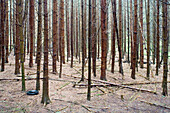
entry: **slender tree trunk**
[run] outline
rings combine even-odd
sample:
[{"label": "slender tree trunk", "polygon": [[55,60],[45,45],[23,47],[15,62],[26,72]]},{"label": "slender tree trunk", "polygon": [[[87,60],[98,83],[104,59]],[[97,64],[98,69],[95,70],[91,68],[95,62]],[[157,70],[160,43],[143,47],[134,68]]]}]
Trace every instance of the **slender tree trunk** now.
[{"label": "slender tree trunk", "polygon": [[19,17],[20,13],[19,15],[19,4],[20,3],[16,2],[16,35],[15,50],[15,74],[20,74],[20,67],[19,60],[20,54],[19,56],[20,52],[20,50],[19,52],[20,48],[20,33],[19,29],[20,31]]},{"label": "slender tree trunk", "polygon": [[41,65],[41,57],[42,43],[42,13],[41,15],[42,11],[42,0],[39,0],[38,3],[39,3],[38,6],[38,30],[37,45],[37,73],[36,86],[36,90],[40,90],[40,79]]},{"label": "slender tree trunk", "polygon": [[124,2],[125,6],[124,4],[124,46],[123,57],[126,53],[126,28],[127,30],[126,25],[126,9],[127,11],[126,6],[126,2]]},{"label": "slender tree trunk", "polygon": [[[120,40],[119,38],[120,42],[120,47],[122,52],[122,0],[119,0],[119,36]],[[122,59],[122,56],[121,57]]]},{"label": "slender tree trunk", "polygon": [[149,80],[150,70],[150,0],[147,0],[148,5],[147,6],[147,77]]},{"label": "slender tree trunk", "polygon": [[57,0],[53,0],[53,72],[54,74],[57,73],[57,69],[55,68],[57,68],[56,64],[57,56],[57,45],[58,47],[57,42],[58,35],[57,26],[58,28],[57,23],[58,25],[57,21],[58,13],[57,9],[58,3],[57,4],[58,1]]},{"label": "slender tree trunk", "polygon": [[14,54],[15,56],[15,52],[16,46],[15,48],[16,40],[16,0],[13,0],[13,42]]},{"label": "slender tree trunk", "polygon": [[29,20],[30,24],[29,22],[30,26],[30,56],[29,63],[29,67],[33,67],[33,53],[34,47],[33,49],[34,45],[34,40],[33,42],[34,38],[34,0],[30,0],[30,11],[29,16],[30,14],[29,18],[30,16]]},{"label": "slender tree trunk", "polygon": [[10,53],[12,50],[12,36],[13,36],[12,32],[13,34],[12,30],[13,26],[12,28],[13,23],[12,20],[13,22],[12,17],[12,0],[10,0]]},{"label": "slender tree trunk", "polygon": [[168,2],[167,0],[163,0],[162,4],[163,2],[163,41],[164,39],[163,48],[164,48],[163,51],[163,74],[162,89],[163,87],[162,95],[167,96],[168,96],[168,88],[167,84],[168,74],[168,25],[167,21],[168,23],[168,17],[167,19],[168,15],[168,13],[167,9],[168,11],[167,7],[168,7],[166,3],[168,3]]},{"label": "slender tree trunk", "polygon": [[153,8],[154,6],[153,11],[153,47],[152,56],[153,64],[155,64],[156,48],[156,9],[155,0],[153,2]]},{"label": "slender tree trunk", "polygon": [[92,31],[91,33],[92,23],[92,17],[91,4],[91,0],[89,0],[89,25],[88,29],[89,27],[88,31],[89,29],[88,34],[88,87],[87,100],[89,100],[90,102],[91,96],[91,43],[92,45],[91,40],[92,42],[91,38],[92,34],[91,36]]},{"label": "slender tree trunk", "polygon": [[86,42],[87,44],[87,36],[86,35],[87,31],[86,33],[87,25],[87,19],[86,12],[87,0],[83,0],[85,1],[84,4],[84,23],[83,21],[84,25],[84,28],[85,26],[84,31],[84,35],[83,33],[85,42],[84,44],[85,58],[87,58],[87,47]]},{"label": "slender tree trunk", "polygon": [[114,6],[114,12],[115,12],[113,16],[114,16],[114,20],[116,32],[117,40],[118,47],[119,55],[119,72],[123,75],[124,75],[123,72],[122,58],[121,45],[120,47],[121,43],[120,45],[120,40],[118,30],[117,20],[116,15],[116,0],[113,0],[112,3]]},{"label": "slender tree trunk", "polygon": [[78,34],[78,11],[76,7],[76,58],[78,58],[78,50],[79,46],[78,39],[79,39]]},{"label": "slender tree trunk", "polygon": [[84,81],[84,72],[85,58],[85,53],[84,49],[85,45],[84,47],[85,42],[84,38],[85,40],[84,34],[84,30],[85,32],[84,27],[84,9],[83,5],[84,7],[84,2],[83,1],[85,0],[81,0],[81,6],[82,16],[81,20],[82,18],[82,27],[81,25],[82,29],[82,76],[81,81]]},{"label": "slender tree trunk", "polygon": [[2,58],[1,62],[2,60],[1,65],[1,71],[2,73],[5,69],[5,33],[4,35],[5,25],[4,26],[5,22],[4,24],[5,18],[5,0],[1,0],[1,47],[2,51],[0,52],[2,52],[1,56],[2,54],[1,58]]},{"label": "slender tree trunk", "polygon": [[[112,61],[111,72],[114,73],[115,57],[116,53],[115,49],[116,51],[115,46],[115,41],[116,35],[115,37],[116,33],[115,35],[116,29],[115,23],[114,18],[115,20],[114,16],[116,12],[113,8],[113,5],[115,4],[112,3],[113,19],[113,20],[112,24],[113,22],[112,27],[113,25],[112,30],[113,30],[112,35],[112,52],[111,50],[112,54]],[[113,1],[114,0],[112,0],[112,1]],[[116,6],[114,6],[114,7],[115,7]]]},{"label": "slender tree trunk", "polygon": [[41,103],[45,104],[46,105],[50,103],[49,92],[48,73],[48,15],[47,4],[47,0],[44,0],[44,65],[43,69],[44,67],[43,76],[43,88],[42,99]]},{"label": "slender tree trunk", "polygon": [[143,29],[143,0],[141,0],[140,5],[140,19],[141,27],[141,31],[140,35],[141,33],[140,38],[140,67],[143,68],[143,64],[144,56],[143,51],[144,53],[143,48],[143,35],[142,37]]},{"label": "slender tree trunk", "polygon": [[96,44],[97,40],[95,39],[97,38],[96,35],[97,37],[96,32],[97,34],[96,29],[96,0],[92,0],[92,52],[93,66],[93,73],[95,78],[96,76],[96,54],[97,56],[96,51]]},{"label": "slender tree trunk", "polygon": [[61,0],[60,3],[60,22],[59,26],[60,30],[59,34],[60,36],[60,71],[59,76],[61,79],[62,69],[62,63],[66,62],[62,60],[64,60],[64,0]]},{"label": "slender tree trunk", "polygon": [[70,28],[69,15],[69,0],[66,0],[66,25],[67,23],[66,29],[67,33],[66,31],[67,37],[67,63],[70,56]]},{"label": "slender tree trunk", "polygon": [[134,42],[133,53],[133,57],[132,61],[133,59],[132,64],[132,72],[131,76],[134,80],[135,78],[135,74],[136,60],[136,56],[137,42],[137,0],[134,0],[134,17],[135,15],[134,22]]},{"label": "slender tree trunk", "polygon": [[106,4],[106,0],[101,0],[101,10],[102,8],[101,13],[101,44],[102,48],[101,55],[101,75],[100,79],[102,80],[106,80],[106,66],[107,62],[106,64],[107,60],[107,19],[106,21],[107,17],[107,15],[106,6],[107,8]]},{"label": "slender tree trunk", "polygon": [[132,15],[133,17],[132,6],[132,0],[130,0],[130,29],[131,33],[130,31],[131,37],[131,66],[132,68],[132,63],[133,55],[132,57],[133,53],[133,19]]},{"label": "slender tree trunk", "polygon": [[156,53],[157,51],[156,55],[157,53],[156,58],[156,75],[158,75],[159,68],[160,56],[160,46],[159,42],[160,44],[159,39],[160,41],[159,36],[159,0],[157,0],[157,48]]},{"label": "slender tree trunk", "polygon": [[8,8],[8,0],[5,1],[6,8],[5,12],[6,10],[6,16],[5,14],[6,18],[6,25],[5,30],[6,28],[5,33],[5,44],[6,52],[5,59],[5,63],[8,63],[9,49],[8,50],[9,45],[8,47],[9,43],[9,21],[8,17],[9,19],[8,15],[8,11],[9,13]]},{"label": "slender tree trunk", "polygon": [[18,22],[19,25],[18,26],[20,41],[20,53],[21,63],[21,67],[22,81],[22,91],[25,91],[25,76],[24,61],[24,43],[23,28],[23,21],[24,23],[23,18],[23,14],[22,16],[23,10],[23,1],[21,0],[17,0],[18,13],[17,11],[18,15],[18,19],[17,17],[19,24]]},{"label": "slender tree trunk", "polygon": [[74,54],[73,49],[73,36],[74,38],[73,33],[73,0],[71,2],[71,68],[73,68],[73,52]]},{"label": "slender tree trunk", "polygon": [[128,25],[128,29],[127,27],[128,33],[128,63],[130,63],[130,57],[129,59],[130,49],[130,31],[129,18],[130,20],[129,15],[129,0],[127,0],[127,13]]}]

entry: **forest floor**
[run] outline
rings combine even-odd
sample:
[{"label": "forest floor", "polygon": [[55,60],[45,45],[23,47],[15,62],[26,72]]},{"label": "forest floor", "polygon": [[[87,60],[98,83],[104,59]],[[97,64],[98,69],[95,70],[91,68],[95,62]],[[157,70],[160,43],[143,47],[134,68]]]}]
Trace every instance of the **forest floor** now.
[{"label": "forest floor", "polygon": [[[14,75],[14,68],[15,58],[13,55],[9,55],[9,64],[6,64],[6,68],[4,72],[0,72],[0,111],[1,113],[6,112],[14,112],[45,113],[61,113],[65,112],[69,113],[73,112],[73,113],[102,112],[129,113],[135,112],[140,113],[140,112],[149,113],[170,113],[170,83],[168,83],[168,97],[161,96],[162,89],[161,85],[163,73],[162,66],[159,71],[159,76],[154,75],[156,70],[155,65],[151,65],[150,81],[146,79],[146,64],[142,70],[140,67],[136,73],[136,80],[131,79],[131,71],[129,63],[123,63],[124,75],[124,79],[122,79],[122,75],[118,72],[118,58],[116,55],[115,72],[113,75],[110,71],[110,67],[109,60],[108,58],[107,77],[107,82],[119,85],[123,85],[121,87],[113,86],[108,86],[100,80],[100,60],[97,60],[97,76],[95,79],[92,75],[92,84],[98,85],[102,85],[105,87],[99,87],[99,86],[91,88],[92,93],[91,97],[91,101],[87,101],[87,80],[76,85],[75,84],[80,80],[81,76],[81,64],[79,64],[78,60],[74,59],[74,68],[70,68],[70,61],[63,65],[63,71],[62,78],[58,78],[58,74],[52,74],[52,59],[49,59],[49,94],[51,103],[46,106],[41,104],[42,90],[42,79],[41,82],[41,88],[39,94],[34,96],[29,96],[24,92],[21,91],[21,81],[13,80],[1,80],[2,79],[21,79],[21,75]],[[27,55],[25,66],[26,79],[36,78],[36,64],[31,68],[28,67],[28,57]],[[36,80],[26,80],[26,91],[35,89],[36,85]],[[85,78],[87,78],[87,74],[88,72],[86,63],[85,72]],[[148,91],[137,91],[135,88],[147,90]],[[168,81],[170,81],[170,77],[168,74]],[[59,62],[57,68],[59,71]],[[41,73],[41,78],[43,77],[43,73]],[[43,69],[43,65],[41,65],[41,69]],[[146,84],[151,82],[154,84]],[[125,89],[124,86],[129,86]],[[133,88],[132,90],[127,88]]]}]

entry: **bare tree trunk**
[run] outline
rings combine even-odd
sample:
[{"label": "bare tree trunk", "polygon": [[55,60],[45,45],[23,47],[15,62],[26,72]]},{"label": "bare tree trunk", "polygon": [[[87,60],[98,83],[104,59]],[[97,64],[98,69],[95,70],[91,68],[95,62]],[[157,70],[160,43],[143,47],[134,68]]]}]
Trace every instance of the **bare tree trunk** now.
[{"label": "bare tree trunk", "polygon": [[43,88],[42,99],[41,103],[45,104],[46,105],[50,103],[49,92],[48,73],[48,15],[47,4],[47,0],[44,0],[44,65],[43,69],[44,67],[43,76]]},{"label": "bare tree trunk", "polygon": [[149,80],[150,70],[150,0],[147,0],[148,5],[147,8],[147,77]]},{"label": "bare tree trunk", "polygon": [[1,53],[2,57],[1,55],[2,60],[0,61],[2,61],[1,64],[1,71],[2,73],[5,69],[5,34],[4,33],[5,27],[4,23],[5,25],[4,21],[5,23],[5,0],[1,0],[1,38],[2,36],[1,41],[1,46],[2,52],[1,50],[2,54]]},{"label": "bare tree trunk", "polygon": [[56,67],[57,68],[56,64],[57,56],[57,51],[58,41],[57,43],[58,34],[57,27],[58,27],[57,23],[58,25],[57,17],[58,19],[58,12],[57,7],[58,5],[57,0],[53,0],[53,71],[54,75],[57,71]]},{"label": "bare tree trunk", "polygon": [[100,79],[102,80],[106,80],[106,65],[107,63],[106,64],[107,60],[107,32],[106,34],[107,30],[107,23],[106,18],[107,20],[107,15],[106,6],[107,8],[106,4],[106,0],[101,0],[101,10],[102,8],[101,13],[101,45],[102,49],[101,54],[101,75]]},{"label": "bare tree trunk", "polygon": [[[123,51],[123,48],[122,48],[122,0],[119,0],[119,41],[120,41],[120,48],[122,53],[124,53],[122,52]],[[121,56],[121,59],[122,59],[122,56]],[[122,54],[123,55],[123,54]],[[120,59],[119,60],[120,60]]]},{"label": "bare tree trunk", "polygon": [[124,46],[123,57],[126,53],[126,28],[127,30],[126,25],[126,9],[127,11],[126,6],[126,2],[124,2],[125,6],[124,4]]},{"label": "bare tree trunk", "polygon": [[[115,40],[116,36],[115,31],[116,33],[116,28],[114,18],[115,20],[114,16],[116,12],[113,8],[113,5],[115,4],[112,3],[113,19],[113,20],[112,24],[113,22],[112,27],[113,25],[112,30],[113,30],[112,35],[112,52],[111,50],[112,54],[112,61],[111,72],[114,73],[115,57],[116,53],[115,49],[116,51],[115,46]],[[114,7],[115,7],[116,6],[114,6]]]},{"label": "bare tree trunk", "polygon": [[129,0],[127,0],[127,13],[128,25],[128,29],[127,27],[128,33],[128,63],[130,63],[130,57],[129,59],[130,49],[130,31],[129,18],[130,20],[129,15]]},{"label": "bare tree trunk", "polygon": [[96,0],[92,0],[92,52],[93,66],[93,73],[95,78],[96,76],[96,54],[97,56],[96,51],[96,40],[97,42],[96,37],[97,35],[95,34],[97,33],[96,30]]},{"label": "bare tree trunk", "polygon": [[140,19],[141,27],[141,31],[140,35],[141,33],[140,38],[140,67],[143,68],[143,64],[144,56],[143,51],[144,53],[143,48],[143,35],[142,37],[143,29],[143,0],[141,0],[140,5]]},{"label": "bare tree trunk", "polygon": [[24,19],[22,13],[23,15],[23,1],[21,0],[17,0],[17,4],[18,10],[17,9],[18,13],[17,11],[18,15],[18,19],[17,17],[18,21],[18,25],[19,23],[18,27],[20,40],[20,53],[21,63],[21,67],[22,81],[22,91],[25,91],[26,87],[25,89],[25,76],[24,61],[24,43],[23,28],[23,24],[24,20],[22,19]]},{"label": "bare tree trunk", "polygon": [[168,14],[167,7],[168,7],[166,3],[167,3],[167,0],[163,0],[162,4],[163,2],[163,41],[164,39],[163,48],[164,48],[163,51],[163,74],[162,89],[163,87],[162,95],[167,96],[168,96],[168,88],[167,84],[168,74],[168,22],[167,24],[168,18],[167,20]]},{"label": "bare tree trunk", "polygon": [[9,13],[8,8],[8,0],[5,1],[6,8],[5,12],[6,10],[6,16],[5,14],[6,18],[6,23],[5,30],[6,28],[5,33],[5,44],[6,52],[5,59],[5,63],[8,63],[9,49],[8,50],[9,45],[8,47],[9,43],[9,22],[8,11]]},{"label": "bare tree trunk", "polygon": [[87,25],[87,19],[86,12],[87,0],[83,0],[85,1],[84,4],[84,23],[83,21],[85,29],[84,30],[84,35],[83,33],[85,42],[84,44],[85,58],[87,58],[87,47],[86,42],[87,44],[87,36],[86,35],[87,31],[86,33]]},{"label": "bare tree trunk", "polygon": [[42,0],[39,0],[38,3],[39,3],[38,6],[38,30],[37,45],[37,73],[36,86],[36,90],[40,90],[40,79],[41,65],[41,57],[42,43],[42,13],[41,15],[42,11]]},{"label": "bare tree trunk", "polygon": [[13,34],[12,30],[13,26],[12,28],[13,23],[12,16],[12,0],[10,0],[10,53],[12,50],[12,37],[13,35],[12,32]]},{"label": "bare tree trunk", "polygon": [[131,66],[132,68],[132,63],[133,55],[132,57],[133,53],[133,19],[132,15],[133,17],[132,6],[132,0],[130,0],[130,29],[131,33],[130,31],[131,36],[130,34],[131,38]]},{"label": "bare tree trunk", "polygon": [[92,17],[91,4],[91,0],[89,0],[89,25],[88,29],[89,27],[88,31],[89,29],[88,34],[88,87],[87,100],[89,100],[90,102],[91,96],[91,43],[92,45],[91,40],[92,42],[91,38],[92,34],[91,36],[92,31],[91,33],[92,23]]},{"label": "bare tree trunk", "polygon": [[15,52],[16,46],[15,48],[16,40],[16,0],[13,0],[13,42],[14,54],[15,56]]},{"label": "bare tree trunk", "polygon": [[137,0],[134,0],[134,18],[135,16],[134,21],[134,42],[133,53],[133,57],[132,61],[133,59],[132,64],[132,71],[131,78],[134,79],[135,79],[135,74],[136,60],[136,56],[137,42]]},{"label": "bare tree trunk", "polygon": [[78,50],[79,46],[78,39],[78,11],[76,7],[76,60],[78,57]]},{"label": "bare tree trunk", "polygon": [[156,75],[158,75],[159,68],[160,56],[160,46],[159,42],[160,44],[159,39],[160,41],[159,36],[159,0],[157,0],[157,48],[156,53],[157,51],[156,60]]},{"label": "bare tree trunk", "polygon": [[59,76],[61,79],[62,69],[62,63],[65,63],[64,58],[64,0],[61,0],[60,3],[60,23],[59,21],[60,25],[59,23],[60,33],[59,31],[60,39],[60,71]]},{"label": "bare tree trunk", "polygon": [[20,34],[18,33],[20,33],[19,29],[20,31],[19,17],[19,4],[20,3],[16,2],[16,36],[15,49],[15,74],[20,74],[20,65],[19,60],[20,54],[19,56],[20,50],[19,52],[20,48]]},{"label": "bare tree trunk", "polygon": [[83,8],[84,4],[83,1],[85,0],[81,0],[81,6],[82,16],[81,20],[82,18],[82,27],[81,25],[82,29],[82,76],[81,81],[84,81],[84,72],[85,58],[85,53],[84,48],[85,46],[84,47],[85,42],[84,38],[85,40],[84,34],[85,30],[84,29],[84,11],[83,13],[84,9],[84,6]]},{"label": "bare tree trunk", "polygon": [[153,64],[155,64],[156,48],[156,9],[155,0],[153,2],[154,9],[153,7],[153,47],[152,56]]},{"label": "bare tree trunk", "polygon": [[74,38],[73,33],[73,0],[71,2],[71,68],[73,68],[73,52],[74,54],[73,49],[73,36]]},{"label": "bare tree trunk", "polygon": [[67,63],[70,56],[70,28],[69,15],[69,0],[66,0],[66,25],[67,23],[66,29],[67,33],[66,31],[67,37]]},{"label": "bare tree trunk", "polygon": [[34,38],[34,0],[30,0],[30,12],[29,16],[30,14],[29,18],[30,16],[29,20],[30,24],[29,22],[30,26],[30,56],[29,63],[29,67],[33,67],[33,51],[34,47],[33,49],[34,45],[34,40],[33,42]]}]

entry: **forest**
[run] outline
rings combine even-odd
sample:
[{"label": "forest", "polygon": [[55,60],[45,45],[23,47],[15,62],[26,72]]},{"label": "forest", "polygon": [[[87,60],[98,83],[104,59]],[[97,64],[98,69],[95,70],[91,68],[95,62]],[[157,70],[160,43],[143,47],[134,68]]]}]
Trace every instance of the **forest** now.
[{"label": "forest", "polygon": [[104,112],[109,113],[138,113],[142,112],[147,113],[166,113],[170,112],[170,74],[168,70],[170,70],[170,3],[169,0],[0,0],[0,112],[5,113],[13,112],[16,113],[65,113],[85,113],[89,112],[100,113]]}]

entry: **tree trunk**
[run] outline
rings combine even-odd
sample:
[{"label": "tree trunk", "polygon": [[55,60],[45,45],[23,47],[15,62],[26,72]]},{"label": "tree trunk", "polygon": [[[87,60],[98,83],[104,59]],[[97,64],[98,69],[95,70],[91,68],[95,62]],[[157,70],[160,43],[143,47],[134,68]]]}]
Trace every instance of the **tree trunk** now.
[{"label": "tree trunk", "polygon": [[[122,45],[122,0],[119,0],[119,35],[120,47],[122,53],[122,48],[123,50]],[[122,60],[122,55],[121,58]],[[120,60],[120,59],[119,58],[119,60]]]},{"label": "tree trunk", "polygon": [[96,0],[92,0],[92,52],[93,66],[93,73],[95,78],[96,76],[96,54],[97,56],[96,51],[96,35],[97,37],[96,32]]},{"label": "tree trunk", "polygon": [[23,1],[21,0],[17,0],[17,4],[18,10],[17,9],[18,13],[17,11],[18,15],[18,19],[17,17],[19,24],[18,22],[19,25],[18,26],[20,41],[20,53],[21,63],[21,67],[22,81],[22,91],[25,91],[25,76],[24,61],[24,43],[23,28],[23,19],[24,19],[22,14],[23,12],[22,13],[23,9]]},{"label": "tree trunk", "polygon": [[82,29],[82,76],[81,81],[84,81],[84,73],[85,59],[85,53],[84,49],[85,45],[84,47],[85,42],[84,31],[85,33],[84,26],[84,11],[83,13],[84,9],[83,11],[84,7],[83,8],[84,4],[83,1],[85,0],[81,0],[81,6],[82,16],[81,20],[82,18],[82,27],[81,25]]},{"label": "tree trunk", "polygon": [[60,25],[59,23],[60,33],[59,31],[60,39],[60,71],[59,76],[61,79],[62,69],[62,63],[66,62],[64,60],[64,0],[61,0],[60,3],[60,23],[59,21]]},{"label": "tree trunk", "polygon": [[57,27],[58,27],[57,23],[58,25],[57,17],[58,19],[58,12],[57,7],[58,5],[57,0],[53,0],[53,71],[54,75],[57,71],[56,67],[57,68],[56,64],[57,56],[57,51],[58,41],[57,43],[58,34]]},{"label": "tree trunk", "polygon": [[20,67],[19,60],[20,54],[19,56],[20,52],[19,50],[20,48],[20,43],[19,45],[20,41],[20,34],[18,33],[20,33],[19,29],[20,31],[19,17],[19,4],[17,1],[16,6],[16,36],[15,49],[15,74],[20,74]]},{"label": "tree trunk", "polygon": [[74,49],[73,46],[73,36],[74,38],[73,33],[73,0],[71,2],[71,68],[73,68],[73,52],[74,54],[73,49]]},{"label": "tree trunk", "polygon": [[92,42],[91,38],[92,34],[91,36],[92,30],[91,32],[92,24],[92,17],[91,4],[91,0],[89,0],[89,25],[88,29],[89,27],[88,31],[89,29],[88,34],[88,87],[87,100],[91,101],[90,100],[91,96],[91,43],[92,45],[91,40]]},{"label": "tree trunk", "polygon": [[154,0],[153,5],[154,6],[153,11],[153,47],[152,56],[153,64],[155,64],[156,48],[156,9],[155,0]]},{"label": "tree trunk", "polygon": [[132,0],[130,0],[130,29],[131,33],[130,31],[131,37],[131,67],[132,69],[132,65],[133,53],[133,16],[132,18],[133,14],[132,10],[133,12],[132,7]]},{"label": "tree trunk", "polygon": [[101,58],[101,75],[100,79],[102,80],[106,80],[106,66],[107,62],[106,64],[107,60],[107,19],[106,21],[107,17],[107,13],[106,8],[107,10],[106,6],[107,8],[106,4],[106,0],[101,0],[101,9],[102,7],[101,14],[101,44],[102,48],[101,55],[102,53]]},{"label": "tree trunk", "polygon": [[67,26],[66,27],[67,41],[67,63],[70,56],[70,28],[69,15],[69,0],[66,0],[66,22]]},{"label": "tree trunk", "polygon": [[49,92],[48,73],[48,15],[47,4],[47,0],[44,0],[44,65],[43,70],[44,68],[43,75],[43,79],[44,77],[43,82],[43,88],[42,99],[41,103],[45,104],[46,105],[50,103]]},{"label": "tree trunk", "polygon": [[10,0],[10,53],[12,50],[12,37],[13,35],[12,32],[13,34],[12,30],[13,26],[12,28],[13,23],[12,14],[12,0]]},{"label": "tree trunk", "polygon": [[6,8],[5,12],[6,10],[6,14],[5,17],[6,15],[6,20],[5,33],[5,44],[6,52],[5,59],[5,63],[8,63],[9,49],[8,50],[9,45],[8,47],[9,43],[9,22],[8,11],[9,13],[8,8],[8,0],[5,1]]},{"label": "tree trunk", "polygon": [[130,63],[130,57],[129,59],[130,49],[130,31],[129,18],[130,20],[129,15],[129,0],[127,0],[127,13],[128,25],[128,29],[127,27],[128,33],[128,63]]},{"label": "tree trunk", "polygon": [[42,38],[42,13],[41,15],[42,11],[42,0],[39,0],[38,9],[38,30],[37,45],[37,73],[36,86],[36,90],[40,90],[40,75],[41,69],[40,71],[41,67],[41,55],[42,45],[41,47],[42,41],[41,42]]},{"label": "tree trunk", "polygon": [[133,46],[134,44],[133,49],[133,58],[132,61],[133,59],[132,64],[132,74],[131,75],[132,79],[135,79],[135,74],[136,60],[136,56],[137,42],[137,0],[134,0],[134,18],[135,16],[134,21],[134,42]]},{"label": "tree trunk", "polygon": [[29,63],[29,67],[33,67],[33,51],[34,47],[33,49],[34,44],[33,39],[34,41],[34,0],[30,0],[30,13],[29,16],[30,14],[29,19],[30,24],[29,22],[30,26],[30,56]]},{"label": "tree trunk", "polygon": [[5,34],[4,33],[5,27],[4,23],[5,25],[4,21],[5,23],[5,0],[1,0],[1,38],[2,36],[1,41],[1,47],[2,51],[0,52],[2,52],[1,56],[2,54],[1,59],[2,57],[1,64],[1,71],[2,73],[5,69]]},{"label": "tree trunk", "polygon": [[148,5],[147,8],[147,13],[146,17],[147,15],[147,21],[146,19],[147,23],[147,77],[149,80],[150,70],[150,0],[147,0]]},{"label": "tree trunk", "polygon": [[125,6],[124,4],[124,47],[123,56],[126,54],[126,28],[127,30],[126,25],[126,9],[127,11],[126,6],[127,4],[126,3],[126,2],[123,3],[126,4]]},{"label": "tree trunk", "polygon": [[159,42],[160,44],[159,39],[160,41],[159,36],[159,0],[157,0],[157,48],[156,53],[157,51],[156,55],[157,53],[156,58],[156,75],[158,75],[159,68],[160,56],[160,47]]},{"label": "tree trunk", "polygon": [[[112,30],[113,30],[112,35],[112,52],[111,50],[112,54],[112,61],[111,72],[114,73],[115,57],[116,53],[115,49],[116,51],[115,46],[115,39],[116,35],[115,37],[116,28],[114,18],[115,20],[114,16],[116,12],[113,8],[113,5],[115,4],[112,3],[113,19],[113,20],[112,24],[113,22],[112,27],[113,25]],[[115,7],[116,6],[114,6],[114,7]]]},{"label": "tree trunk", "polygon": [[142,37],[143,31],[143,0],[141,0],[140,5],[140,20],[141,26],[141,30],[140,35],[141,33],[140,38],[140,67],[143,68],[144,52],[143,54],[144,50],[143,52],[143,35]]},{"label": "tree trunk", "polygon": [[168,18],[168,13],[167,9],[168,11],[167,7],[168,7],[166,3],[167,3],[167,0],[163,0],[162,4],[163,2],[163,41],[164,39],[163,48],[164,48],[163,51],[163,74],[162,89],[163,87],[162,95],[167,96],[168,96],[168,88],[167,84],[168,74],[168,22],[167,24],[168,19],[167,16]]}]

